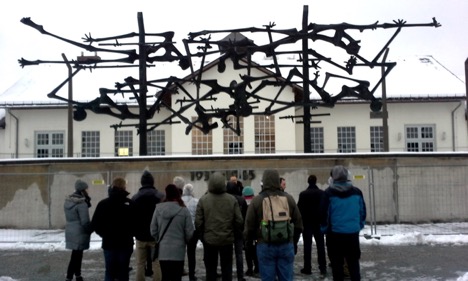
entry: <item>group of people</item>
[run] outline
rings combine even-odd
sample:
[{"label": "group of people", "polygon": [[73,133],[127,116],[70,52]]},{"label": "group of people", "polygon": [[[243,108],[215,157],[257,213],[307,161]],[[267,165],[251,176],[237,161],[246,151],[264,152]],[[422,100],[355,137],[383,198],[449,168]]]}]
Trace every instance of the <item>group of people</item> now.
[{"label": "group of people", "polygon": [[[154,177],[146,170],[141,177],[141,187],[132,198],[128,198],[125,179],[116,177],[109,189],[109,196],[99,202],[91,220],[87,211],[91,205],[86,182],[79,180],[75,183],[75,192],[66,198],[64,207],[66,219],[66,248],[72,250],[66,280],[81,280],[81,262],[84,250],[89,248],[90,234],[94,231],[101,237],[105,263],[105,281],[129,280],[130,259],[135,248],[136,280],[141,281],[152,274],[154,281],[181,280],[184,270],[184,259],[187,254],[189,280],[196,281],[196,250],[199,240],[203,246],[203,258],[207,281],[221,280],[232,280],[233,255],[235,259],[238,281],[243,281],[245,276],[260,275],[261,280],[294,280],[294,262],[299,240],[302,234],[304,250],[304,265],[300,273],[312,275],[312,237],[316,243],[319,270],[323,278],[327,273],[325,246],[326,246],[334,280],[344,280],[344,264],[348,266],[351,280],[360,280],[360,257],[359,232],[364,226],[366,215],[365,203],[361,191],[351,183],[347,169],[342,166],[335,166],[330,173],[329,187],[324,191],[317,187],[317,176],[309,175],[307,189],[300,193],[298,202],[285,190],[286,183],[276,170],[264,170],[261,192],[256,195],[250,186],[243,187],[234,175],[228,181],[223,173],[216,172],[210,175],[206,192],[199,198],[194,197],[194,185],[185,182],[182,177],[176,177],[165,188],[164,193],[154,188]],[[271,243],[262,237],[262,226],[265,222],[263,200],[267,196],[282,197],[287,205],[287,215],[293,228],[293,234],[281,243]],[[244,254],[247,269],[244,273]]]}]

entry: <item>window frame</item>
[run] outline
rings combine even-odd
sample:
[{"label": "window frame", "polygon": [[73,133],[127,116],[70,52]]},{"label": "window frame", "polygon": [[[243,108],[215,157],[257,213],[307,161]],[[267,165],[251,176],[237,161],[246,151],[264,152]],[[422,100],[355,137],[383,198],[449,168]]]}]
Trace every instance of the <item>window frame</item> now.
[{"label": "window frame", "polygon": [[356,127],[354,126],[341,126],[337,127],[337,152],[340,153],[352,153],[356,152]]},{"label": "window frame", "polygon": [[[65,131],[45,131],[34,131],[34,141],[35,145],[34,152],[34,158],[65,158]],[[41,138],[40,135],[47,135],[47,140],[46,138],[47,144],[40,143]],[[59,140],[56,136],[60,136]],[[42,155],[46,152],[45,156]],[[43,152],[39,152],[40,149]],[[57,144],[57,140],[59,141]]]}]

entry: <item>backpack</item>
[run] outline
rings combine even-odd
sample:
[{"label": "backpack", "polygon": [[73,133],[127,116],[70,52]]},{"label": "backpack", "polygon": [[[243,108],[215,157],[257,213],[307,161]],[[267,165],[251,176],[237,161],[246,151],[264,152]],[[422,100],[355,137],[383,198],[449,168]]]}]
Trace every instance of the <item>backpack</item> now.
[{"label": "backpack", "polygon": [[289,242],[293,234],[294,225],[291,221],[289,213],[289,207],[288,200],[286,196],[282,196],[274,195],[273,196],[265,195],[265,196],[262,202],[263,214],[263,219],[261,223],[261,231],[263,240],[268,243],[284,243]]}]

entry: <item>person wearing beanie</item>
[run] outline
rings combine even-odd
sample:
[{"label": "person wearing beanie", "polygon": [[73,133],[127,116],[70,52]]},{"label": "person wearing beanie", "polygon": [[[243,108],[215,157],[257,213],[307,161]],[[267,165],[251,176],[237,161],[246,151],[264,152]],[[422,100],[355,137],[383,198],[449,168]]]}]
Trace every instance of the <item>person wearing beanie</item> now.
[{"label": "person wearing beanie", "polygon": [[[244,228],[244,239],[249,243],[249,241],[257,241],[257,256],[259,264],[260,274],[262,280],[293,280],[294,272],[294,266],[295,246],[298,242],[302,231],[302,218],[296,203],[293,197],[281,189],[280,182],[280,177],[277,170],[268,169],[264,171],[262,178],[262,191],[256,196],[252,200],[248,208]],[[281,243],[269,243],[264,240],[261,233],[261,225],[263,218],[263,199],[269,196],[285,197],[288,205],[290,221],[294,227],[294,232],[288,241]]]},{"label": "person wearing beanie", "polygon": [[[196,261],[196,248],[199,240],[199,236],[195,230],[191,239],[187,244],[187,253],[188,267],[189,281],[194,281],[198,279],[195,275]],[[195,218],[196,210],[199,200],[199,199],[195,197],[194,192],[194,188],[192,184],[188,183],[183,188],[182,200],[183,200],[185,204],[191,215],[192,222],[195,229]]]},{"label": "person wearing beanie", "polygon": [[243,220],[239,205],[235,197],[226,193],[226,177],[220,172],[211,173],[208,183],[208,192],[203,195],[199,200],[196,212],[195,227],[203,244],[203,258],[205,265],[207,281],[217,281],[217,269],[218,259],[220,259],[221,267],[222,280],[232,280],[232,262],[233,253],[234,233],[236,229],[242,229],[243,225]]},{"label": "person wearing beanie", "polygon": [[185,179],[181,176],[177,176],[173,178],[173,184],[177,187],[180,192],[181,196],[183,193],[183,188],[185,185]]},{"label": "person wearing beanie", "polygon": [[[254,274],[258,274],[259,270],[258,261],[256,253],[256,242],[254,241],[244,241],[245,258],[247,267],[247,271],[245,273],[246,276],[252,277],[256,275]],[[251,201],[254,197],[254,191],[252,187],[250,186],[245,186],[243,190],[242,191],[242,195],[246,201],[247,205],[250,205]]]},{"label": "person wearing beanie", "polygon": [[129,193],[126,190],[126,180],[121,177],[116,177],[113,181],[109,191],[109,197],[101,200],[96,207],[92,220],[92,225],[94,230],[102,239],[102,248],[104,253],[105,267],[105,281],[116,280],[129,281],[129,268],[131,256],[133,252],[135,231],[136,230],[134,204],[132,200],[128,197]]},{"label": "person wearing beanie", "polygon": [[89,249],[92,230],[89,214],[89,210],[91,198],[87,194],[88,184],[79,179],[75,183],[75,192],[65,198],[64,209],[66,222],[65,231],[66,248],[72,250],[71,257],[67,268],[66,279],[68,281],[72,280],[75,275],[76,281],[82,281],[81,270],[83,254],[84,250]]},{"label": "person wearing beanie", "polygon": [[349,177],[349,173],[347,169],[340,165],[336,165],[331,171],[331,176],[334,182],[326,189],[322,199],[321,210],[321,229],[322,233],[326,234],[326,243],[328,254],[332,268],[333,280],[343,280],[344,276],[344,262],[347,264],[351,280],[360,280],[360,264],[359,260],[361,255],[359,237],[359,232],[364,228],[366,217],[366,207],[363,195],[360,189],[354,186]]},{"label": "person wearing beanie", "polygon": [[152,280],[157,281],[161,280],[161,270],[159,262],[157,259],[153,261],[151,254],[155,246],[156,242],[150,232],[150,226],[153,214],[157,204],[163,201],[165,196],[164,193],[158,190],[154,186],[154,177],[149,171],[145,170],[142,175],[140,180],[141,186],[136,194],[131,198],[134,203],[135,215],[135,237],[136,243],[135,248],[136,270],[136,281],[144,281],[146,276],[152,276]]}]

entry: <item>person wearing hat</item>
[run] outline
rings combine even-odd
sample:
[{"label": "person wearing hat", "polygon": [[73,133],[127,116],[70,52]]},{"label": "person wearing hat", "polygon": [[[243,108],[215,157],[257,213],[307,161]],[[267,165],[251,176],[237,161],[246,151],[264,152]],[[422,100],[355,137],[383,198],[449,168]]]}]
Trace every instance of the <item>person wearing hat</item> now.
[{"label": "person wearing hat", "polygon": [[136,281],[144,281],[146,276],[152,276],[154,281],[161,280],[161,271],[158,259],[153,261],[151,254],[155,246],[156,242],[150,232],[150,226],[153,214],[157,204],[163,201],[165,194],[157,190],[154,186],[154,177],[149,171],[145,170],[142,175],[140,180],[141,186],[136,194],[132,198],[135,209],[135,225],[136,223],[135,236],[136,244],[135,248],[136,270]]},{"label": "person wearing hat", "polygon": [[135,230],[136,228],[133,201],[127,197],[129,194],[126,190],[126,181],[123,177],[118,177],[113,180],[109,193],[109,196],[98,203],[92,219],[92,225],[94,230],[102,239],[102,243],[101,247],[104,253],[105,267],[105,281],[115,281],[113,280],[125,281],[129,281],[129,268],[131,256],[133,252]]},{"label": "person wearing hat", "polygon": [[[187,248],[188,272],[190,281],[196,281],[197,277],[195,276],[196,260],[196,250],[199,239],[199,236],[195,230],[191,239],[187,244]],[[183,200],[185,204],[191,215],[193,225],[195,226],[195,220],[196,210],[198,203],[199,199],[195,197],[194,192],[194,188],[192,184],[188,183],[183,187],[182,201]]]},{"label": "person wearing hat", "polygon": [[90,243],[90,236],[92,232],[92,229],[88,210],[91,205],[91,199],[87,193],[88,185],[89,184],[79,179],[75,183],[75,192],[65,198],[64,206],[65,218],[66,219],[65,234],[66,248],[72,250],[71,257],[68,266],[66,276],[66,281],[71,281],[75,275],[76,281],[82,281],[81,270],[83,254],[84,250],[89,249]]},{"label": "person wearing hat", "polygon": [[[249,241],[245,240],[245,248],[244,246],[246,264],[247,266],[247,270],[245,273],[246,276],[248,276],[252,277],[259,273],[258,258],[257,260],[256,249],[256,242],[252,240]],[[245,186],[243,190],[242,191],[242,195],[246,201],[247,205],[249,205],[254,197],[255,196],[253,188],[250,186]]]},{"label": "person wearing hat", "polygon": [[359,237],[359,232],[364,228],[366,217],[366,207],[362,192],[359,188],[355,187],[349,178],[349,173],[347,169],[340,165],[332,168],[331,175],[333,182],[325,191],[321,207],[321,229],[322,233],[326,234],[326,244],[329,258],[332,266],[333,280],[344,280],[344,262],[347,263],[351,281],[360,280],[360,254],[361,256]]}]

